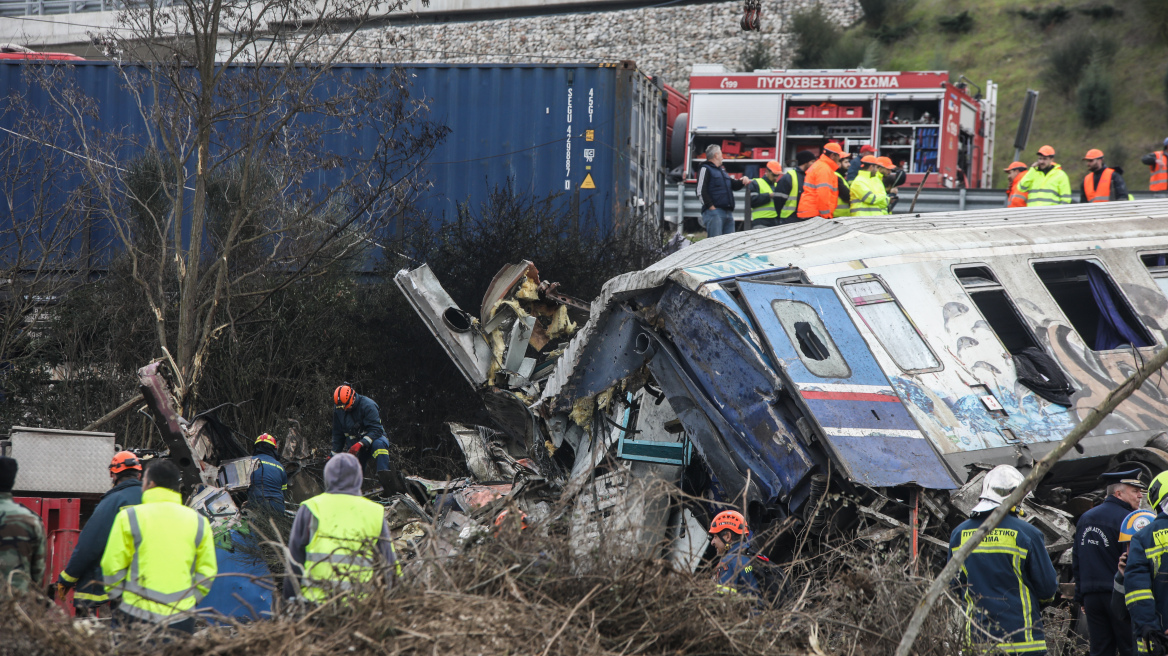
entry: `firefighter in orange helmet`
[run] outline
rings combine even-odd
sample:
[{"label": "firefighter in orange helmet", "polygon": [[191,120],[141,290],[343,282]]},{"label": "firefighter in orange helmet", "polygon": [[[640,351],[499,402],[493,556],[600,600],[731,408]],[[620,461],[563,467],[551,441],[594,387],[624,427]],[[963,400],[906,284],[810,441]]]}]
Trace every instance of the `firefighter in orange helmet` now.
[{"label": "firefighter in orange helmet", "polygon": [[760,596],[761,588],[758,579],[754,574],[752,560],[759,557],[748,550],[749,532],[747,522],[741,513],[731,510],[721,512],[714,517],[709,530],[712,544],[717,551],[719,562],[715,570],[716,590],[721,594],[737,594],[742,593]]},{"label": "firefighter in orange helmet", "polygon": [[381,421],[379,408],[375,402],[368,397],[357,394],[352,385],[346,383],[337,387],[333,395],[334,407],[331,451],[335,454],[345,451],[357,456],[363,468],[371,457],[376,461],[376,471],[390,470],[390,466],[388,438]]}]

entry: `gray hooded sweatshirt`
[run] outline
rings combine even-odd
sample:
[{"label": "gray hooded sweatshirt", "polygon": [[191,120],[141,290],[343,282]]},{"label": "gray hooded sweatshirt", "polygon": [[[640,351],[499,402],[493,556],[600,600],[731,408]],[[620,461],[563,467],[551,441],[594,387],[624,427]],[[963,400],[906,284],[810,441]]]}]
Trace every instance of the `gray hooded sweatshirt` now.
[{"label": "gray hooded sweatshirt", "polygon": [[[318,520],[307,506],[301,504],[295,517],[290,536],[288,545],[293,563],[294,576],[289,576],[284,579],[284,594],[286,598],[295,598],[299,592],[298,579],[304,575],[303,565],[306,559],[306,548],[313,538],[318,527]],[[329,460],[324,469],[325,494],[346,494],[361,497],[362,472],[360,463],[356,457],[348,453],[340,453]],[[387,585],[393,587],[396,556],[392,547],[392,539],[388,526],[384,521],[378,543],[383,561],[387,565],[386,572]]]}]

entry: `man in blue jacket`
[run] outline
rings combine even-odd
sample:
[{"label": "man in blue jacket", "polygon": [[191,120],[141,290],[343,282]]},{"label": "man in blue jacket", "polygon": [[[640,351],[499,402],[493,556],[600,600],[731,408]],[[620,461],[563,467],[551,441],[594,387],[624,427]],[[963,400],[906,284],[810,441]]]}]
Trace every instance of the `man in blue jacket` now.
[{"label": "man in blue jacket", "polygon": [[1168,614],[1168,573],[1162,568],[1164,555],[1168,550],[1168,515],[1165,511],[1168,499],[1168,470],[1157,475],[1148,487],[1147,498],[1157,515],[1150,524],[1136,533],[1132,538],[1124,577],[1125,601],[1130,614],[1137,652],[1141,654],[1164,654],[1168,639],[1163,618]]},{"label": "man in blue jacket", "polygon": [[382,425],[378,406],[371,398],[357,394],[351,385],[343,384],[334,391],[334,408],[332,435],[332,451],[334,455],[341,452],[346,451],[358,457],[363,468],[371,456],[375,461],[376,471],[390,470],[388,438]]},{"label": "man in blue jacket", "polygon": [[109,467],[113,488],[106,492],[79,535],[77,544],[69,561],[56,582],[56,596],[63,600],[70,589],[75,588],[73,602],[79,617],[89,616],[98,606],[108,603],[100,561],[103,555],[113,523],[121,508],[140,504],[142,491],[142,464],[133,452],[123,451],[114,455]]},{"label": "man in blue jacket", "polygon": [[709,531],[712,543],[720,559],[714,573],[719,594],[749,594],[759,598],[761,588],[758,580],[753,571],[753,560],[757,557],[748,550],[748,529],[746,521],[742,514],[734,510],[721,511],[712,521]]},{"label": "man in blue jacket", "polygon": [[706,148],[706,160],[699,168],[695,193],[701,199],[702,207],[701,222],[709,237],[714,237],[735,232],[733,213],[735,206],[734,192],[743,189],[744,180],[731,178],[723,166],[723,156],[720,146],[712,144]]},{"label": "man in blue jacket", "polygon": [[1111,612],[1111,597],[1119,560],[1124,550],[1119,538],[1122,522],[1132,511],[1137,509],[1146,486],[1138,478],[1140,470],[1105,473],[1102,477],[1109,484],[1107,490],[1108,495],[1101,504],[1083,514],[1077,524],[1074,542],[1072,565],[1075,584],[1075,597],[1082,607],[1087,619],[1091,656],[1129,656],[1133,650],[1129,625]]},{"label": "man in blue jacket", "polygon": [[[1057,576],[1046,549],[1044,537],[1040,531],[1018,517],[1015,508],[1000,523],[984,537],[965,562],[958,579],[966,604],[966,640],[972,646],[993,640],[993,646],[1009,654],[1045,655],[1046,649],[1041,612],[1043,606],[1053,603],[1058,589]],[[972,509],[970,518],[954,529],[950,539],[951,554],[959,549],[977,530],[988,516],[1021,484],[1023,477],[1014,467],[1002,464],[986,474],[979,503]],[[981,628],[973,630],[974,622]]]},{"label": "man in blue jacket", "polygon": [[256,439],[253,449],[254,458],[257,462],[252,474],[248,494],[249,505],[263,508],[275,514],[283,514],[285,510],[285,495],[288,485],[287,475],[277,456],[278,442],[270,434],[264,433]]}]

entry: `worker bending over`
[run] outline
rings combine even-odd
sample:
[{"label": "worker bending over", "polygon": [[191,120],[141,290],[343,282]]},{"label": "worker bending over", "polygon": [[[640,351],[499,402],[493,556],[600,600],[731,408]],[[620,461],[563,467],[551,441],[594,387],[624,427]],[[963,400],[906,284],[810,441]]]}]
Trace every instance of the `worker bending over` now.
[{"label": "worker bending over", "polygon": [[85,617],[102,605],[108,603],[103,574],[100,564],[116,517],[123,507],[141,504],[142,494],[142,464],[133,452],[122,451],[114,455],[109,466],[112,488],[103,495],[101,500],[79,535],[77,544],[68,563],[55,584],[57,599],[64,599],[70,589],[75,588],[73,604],[79,616]]},{"label": "worker bending over", "polygon": [[288,487],[288,479],[285,471],[278,458],[278,442],[272,435],[265,433],[255,439],[253,450],[253,457],[257,462],[251,476],[248,494],[248,504],[257,508],[262,508],[274,514],[283,515],[285,510],[285,500],[284,495]]},{"label": "worker bending over", "polygon": [[376,472],[390,469],[389,450],[388,439],[382,424],[377,404],[368,397],[357,394],[351,385],[343,384],[334,391],[334,408],[332,435],[332,453],[336,454],[345,451],[357,457],[363,468],[371,457],[375,460]]},{"label": "worker bending over", "polygon": [[194,617],[189,611],[209,592],[217,571],[214,537],[208,519],[181,503],[181,471],[170,460],[154,460],[146,467],[143,476],[141,505],[122,507],[114,521],[101,563],[107,592],[111,600],[121,599],[113,618],[117,623],[149,622],[187,633],[194,631]]},{"label": "worker bending over", "polygon": [[[1020,519],[1016,508],[1011,508],[1000,524],[986,535],[965,561],[958,579],[966,605],[966,641],[970,646],[1001,650],[1006,653],[1033,656],[1047,653],[1041,614],[1041,608],[1054,602],[1058,587],[1057,575],[1046,549],[1044,537],[1040,530]],[[999,465],[984,476],[980,500],[972,509],[970,518],[953,530],[950,541],[950,555],[959,550],[972,536],[986,519],[1023,481],[1023,476],[1013,466]]]},{"label": "worker bending over", "polygon": [[354,455],[342,453],[330,458],[324,469],[325,492],[307,500],[298,509],[291,531],[288,546],[292,561],[292,576],[285,577],[284,592],[286,598],[302,598],[318,603],[351,589],[354,583],[369,583],[372,579],[379,559],[385,566],[387,586],[392,587],[395,575],[401,577],[401,567],[396,557],[385,515],[384,507],[361,496],[362,473],[360,464]]}]

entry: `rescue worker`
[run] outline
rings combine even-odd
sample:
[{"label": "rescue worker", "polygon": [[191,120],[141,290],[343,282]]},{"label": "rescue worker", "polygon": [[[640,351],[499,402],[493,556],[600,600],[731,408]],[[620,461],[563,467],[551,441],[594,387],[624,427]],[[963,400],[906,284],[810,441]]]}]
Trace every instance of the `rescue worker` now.
[{"label": "rescue worker", "polygon": [[1071,190],[1068,177],[1059,165],[1054,162],[1056,151],[1050,145],[1044,145],[1038,151],[1038,159],[1028,172],[1024,175],[1018,186],[1018,190],[1027,193],[1027,207],[1035,207],[1052,206],[1072,203]]},{"label": "rescue worker", "polygon": [[905,183],[907,177],[907,173],[905,168],[906,162],[902,160],[898,164],[894,164],[890,157],[884,156],[878,157],[878,163],[890,172],[884,176],[884,185],[887,190],[889,202],[888,207],[888,214],[892,213],[899,200],[898,190],[899,186]]},{"label": "rescue worker", "polygon": [[[1117,572],[1114,578],[1111,599],[1111,613],[1122,629],[1124,633],[1118,633],[1117,643],[1126,644],[1127,653],[1135,653],[1135,642],[1131,625],[1131,617],[1127,610],[1125,602],[1124,581],[1125,571],[1132,537],[1155,519],[1156,513],[1146,510],[1138,510],[1129,514],[1122,523],[1118,540],[1120,544],[1122,552],[1117,565]],[[1119,653],[1125,653],[1121,648]]]},{"label": "rescue worker", "polygon": [[293,575],[284,579],[284,596],[291,599],[300,596],[310,601],[321,602],[350,587],[354,582],[371,582],[377,563],[376,552],[386,567],[386,584],[392,587],[394,573],[401,577],[401,567],[396,557],[383,506],[361,496],[362,470],[356,457],[346,452],[330,458],[324,469],[325,492],[307,500],[299,507],[290,533],[288,548],[291,556]]},{"label": "rescue worker", "polygon": [[148,622],[186,633],[193,633],[195,617],[189,612],[209,591],[218,572],[214,536],[208,519],[182,504],[180,470],[171,460],[155,460],[147,465],[143,475],[141,505],[123,507],[116,516],[100,563],[108,596],[121,601],[114,613],[115,623]]},{"label": "rescue worker", "polygon": [[756,556],[748,550],[748,527],[745,519],[741,513],[731,510],[719,512],[713,519],[709,530],[712,544],[716,549],[719,560],[714,573],[717,589],[720,594],[730,594],[749,593],[759,598],[761,590],[758,579],[754,576],[752,561]]},{"label": "rescue worker", "polygon": [[869,155],[861,158],[862,168],[851,185],[850,193],[851,203],[851,215],[863,217],[883,215],[888,214],[888,197],[884,184],[884,178],[888,171],[875,156]]},{"label": "rescue worker", "polygon": [[787,170],[776,182],[774,192],[777,200],[782,200],[783,204],[779,211],[779,224],[783,225],[802,221],[796,215],[798,206],[804,186],[806,172],[818,158],[813,151],[799,151],[796,156],[796,166]]},{"label": "rescue worker", "polygon": [[699,169],[695,192],[702,203],[701,222],[709,237],[714,237],[735,232],[733,213],[735,206],[734,192],[743,188],[744,184],[742,180],[731,178],[722,165],[723,157],[720,146],[712,144],[706,148],[706,160]]},{"label": "rescue worker", "polygon": [[755,228],[760,227],[774,227],[779,225],[779,215],[775,202],[780,198],[775,192],[775,186],[779,177],[783,174],[782,166],[776,161],[769,161],[763,169],[762,176],[751,181],[748,185],[752,193],[751,200],[751,226]]},{"label": "rescue worker", "polygon": [[837,200],[836,208],[832,214],[833,218],[839,218],[851,216],[850,207],[850,188],[843,171],[842,168],[835,171]]},{"label": "rescue worker", "polygon": [[140,505],[142,495],[142,463],[133,452],[121,451],[114,455],[109,466],[112,488],[105,493],[80,533],[76,546],[68,563],[55,583],[57,599],[65,599],[69,590],[75,587],[73,604],[79,616],[85,617],[98,607],[109,602],[100,565],[115,518],[123,507]]},{"label": "rescue worker", "polygon": [[371,456],[375,461],[376,471],[390,470],[390,464],[388,439],[380,418],[379,408],[375,402],[368,397],[357,394],[352,386],[346,383],[336,388],[334,392],[334,408],[332,435],[332,455],[345,451],[357,457],[364,468]]},{"label": "rescue worker", "polygon": [[1089,634],[1091,656],[1114,656],[1117,652],[1123,656],[1131,655],[1130,629],[1111,613],[1111,595],[1120,557],[1123,551],[1119,539],[1123,521],[1132,511],[1137,510],[1146,486],[1138,478],[1140,470],[1105,473],[1101,478],[1108,483],[1107,496],[1102,503],[1083,514],[1076,525],[1072,555],[1072,568],[1075,585],[1075,601],[1081,605],[1086,616]]},{"label": "rescue worker", "polygon": [[1081,188],[1080,203],[1131,200],[1122,175],[1122,168],[1106,167],[1104,163],[1104,153],[1098,149],[1090,149],[1083,158],[1088,163],[1088,172],[1084,178]]},{"label": "rescue worker", "polygon": [[1168,470],[1157,475],[1148,487],[1147,498],[1156,516],[1150,524],[1132,537],[1124,577],[1125,602],[1130,615],[1137,653],[1164,653],[1163,649],[1168,645],[1168,634],[1161,618],[1168,616],[1168,577],[1161,576],[1163,556],[1168,547]]},{"label": "rescue worker", "polygon": [[11,492],[13,488],[18,469],[17,460],[0,456],[0,599],[8,598],[15,594],[22,594],[42,585],[45,574],[46,552],[44,527],[40,518],[34,513],[15,501]]},{"label": "rescue worker", "polygon": [[[509,513],[509,509],[503,509],[496,517],[493,523],[494,531],[497,535],[507,527],[516,525],[514,520],[508,521]],[[520,531],[526,530],[530,527],[527,522],[527,515],[524,511],[519,511],[518,518],[518,527]]]},{"label": "rescue worker", "polygon": [[868,144],[864,144],[860,148],[858,157],[852,157],[847,170],[846,179],[849,184],[853,182],[862,168],[862,159],[867,156],[877,157],[877,152],[876,148]]},{"label": "rescue worker", "polygon": [[[1058,580],[1041,531],[1018,517],[1016,508],[1012,508],[998,526],[989,532],[968,557],[958,578],[966,604],[966,641],[972,646],[992,639],[993,647],[1006,653],[1036,655],[1047,653],[1040,608],[1054,602],[1058,587]],[[1000,465],[986,473],[979,502],[973,507],[970,518],[953,530],[950,541],[951,556],[973,535],[983,522],[1023,481],[1021,473],[1012,466]],[[975,622],[980,630],[972,629]]]},{"label": "rescue worker", "polygon": [[1027,207],[1027,194],[1019,189],[1019,185],[1029,168],[1025,163],[1016,160],[1005,169],[1009,182],[1006,207]]},{"label": "rescue worker", "polygon": [[251,475],[248,497],[249,505],[263,508],[275,514],[282,515],[285,510],[285,500],[284,495],[288,487],[288,479],[285,471],[278,458],[278,442],[272,435],[265,433],[255,439],[253,447],[253,459],[258,462]]},{"label": "rescue worker", "polygon": [[1141,158],[1141,162],[1149,167],[1151,172],[1149,188],[1155,198],[1163,198],[1168,197],[1168,139],[1164,139],[1162,150],[1150,153]]},{"label": "rescue worker", "polygon": [[797,211],[798,218],[805,219],[816,217],[827,219],[832,219],[838,203],[838,185],[836,173],[842,160],[851,156],[838,144],[831,142],[823,147],[823,153],[808,169]]}]

